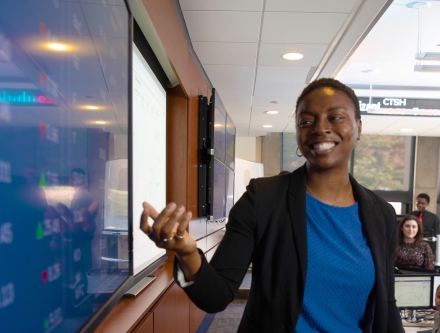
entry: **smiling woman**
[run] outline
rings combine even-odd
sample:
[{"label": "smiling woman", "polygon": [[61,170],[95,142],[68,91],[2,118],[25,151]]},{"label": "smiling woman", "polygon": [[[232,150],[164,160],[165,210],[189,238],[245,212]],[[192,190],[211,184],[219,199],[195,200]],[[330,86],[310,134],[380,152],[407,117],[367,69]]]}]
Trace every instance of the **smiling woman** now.
[{"label": "smiling woman", "polygon": [[[209,264],[186,230],[191,216],[183,207],[170,203],[160,213],[146,202],[141,220],[141,228],[158,246],[175,252],[175,278],[194,303],[202,309],[212,313],[222,311],[231,302],[252,262],[252,282],[249,299],[238,332],[303,332],[314,331],[337,332],[404,332],[394,296],[394,255],[397,244],[395,211],[387,202],[357,183],[348,170],[349,157],[362,131],[358,101],[352,90],[335,79],[320,79],[308,85],[298,99],[296,118],[297,145],[307,162],[292,173],[250,180],[247,190],[231,209],[225,235]],[[149,216],[154,220],[153,226],[148,225]],[[321,302],[324,294],[326,301]]]}]

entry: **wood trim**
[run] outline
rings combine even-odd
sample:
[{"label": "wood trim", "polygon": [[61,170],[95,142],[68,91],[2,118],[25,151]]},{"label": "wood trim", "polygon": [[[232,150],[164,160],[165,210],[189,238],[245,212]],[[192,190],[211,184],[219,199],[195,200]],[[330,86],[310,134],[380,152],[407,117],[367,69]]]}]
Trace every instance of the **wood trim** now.
[{"label": "wood trim", "polygon": [[155,280],[136,297],[123,297],[101,323],[95,331],[95,333],[115,333],[132,332],[135,328],[142,320],[159,300],[165,292],[172,284],[174,280],[172,274],[173,264],[170,262],[166,262],[151,274],[156,276]]}]

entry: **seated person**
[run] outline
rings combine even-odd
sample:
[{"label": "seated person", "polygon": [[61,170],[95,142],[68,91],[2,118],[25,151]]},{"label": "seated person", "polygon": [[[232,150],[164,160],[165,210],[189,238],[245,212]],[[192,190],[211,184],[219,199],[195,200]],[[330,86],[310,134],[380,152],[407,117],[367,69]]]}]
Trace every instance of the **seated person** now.
[{"label": "seated person", "polygon": [[398,225],[398,235],[399,240],[395,258],[395,265],[399,268],[420,268],[433,270],[434,268],[432,251],[428,243],[423,241],[423,227],[419,219],[412,215],[405,215]]}]

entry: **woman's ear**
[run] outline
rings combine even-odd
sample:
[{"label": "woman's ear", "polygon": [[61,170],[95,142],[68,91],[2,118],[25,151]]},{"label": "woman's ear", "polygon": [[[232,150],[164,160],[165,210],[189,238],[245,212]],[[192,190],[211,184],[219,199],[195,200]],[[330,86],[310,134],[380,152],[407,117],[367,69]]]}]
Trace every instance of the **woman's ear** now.
[{"label": "woman's ear", "polygon": [[362,130],[362,120],[359,120],[357,125],[358,127],[358,133],[357,140],[360,140],[360,138]]}]

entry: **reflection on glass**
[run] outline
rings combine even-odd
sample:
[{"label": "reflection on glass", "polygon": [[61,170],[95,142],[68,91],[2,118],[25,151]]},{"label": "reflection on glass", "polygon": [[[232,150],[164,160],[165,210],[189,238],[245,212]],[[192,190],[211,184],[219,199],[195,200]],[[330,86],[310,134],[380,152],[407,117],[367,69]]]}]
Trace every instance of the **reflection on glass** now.
[{"label": "reflection on glass", "polygon": [[16,0],[7,2],[0,12],[0,270],[0,319],[3,332],[75,332],[81,328],[128,276],[128,220],[127,169],[118,165],[118,161],[127,161],[129,54],[129,15],[123,1],[81,1],[46,1]]}]

